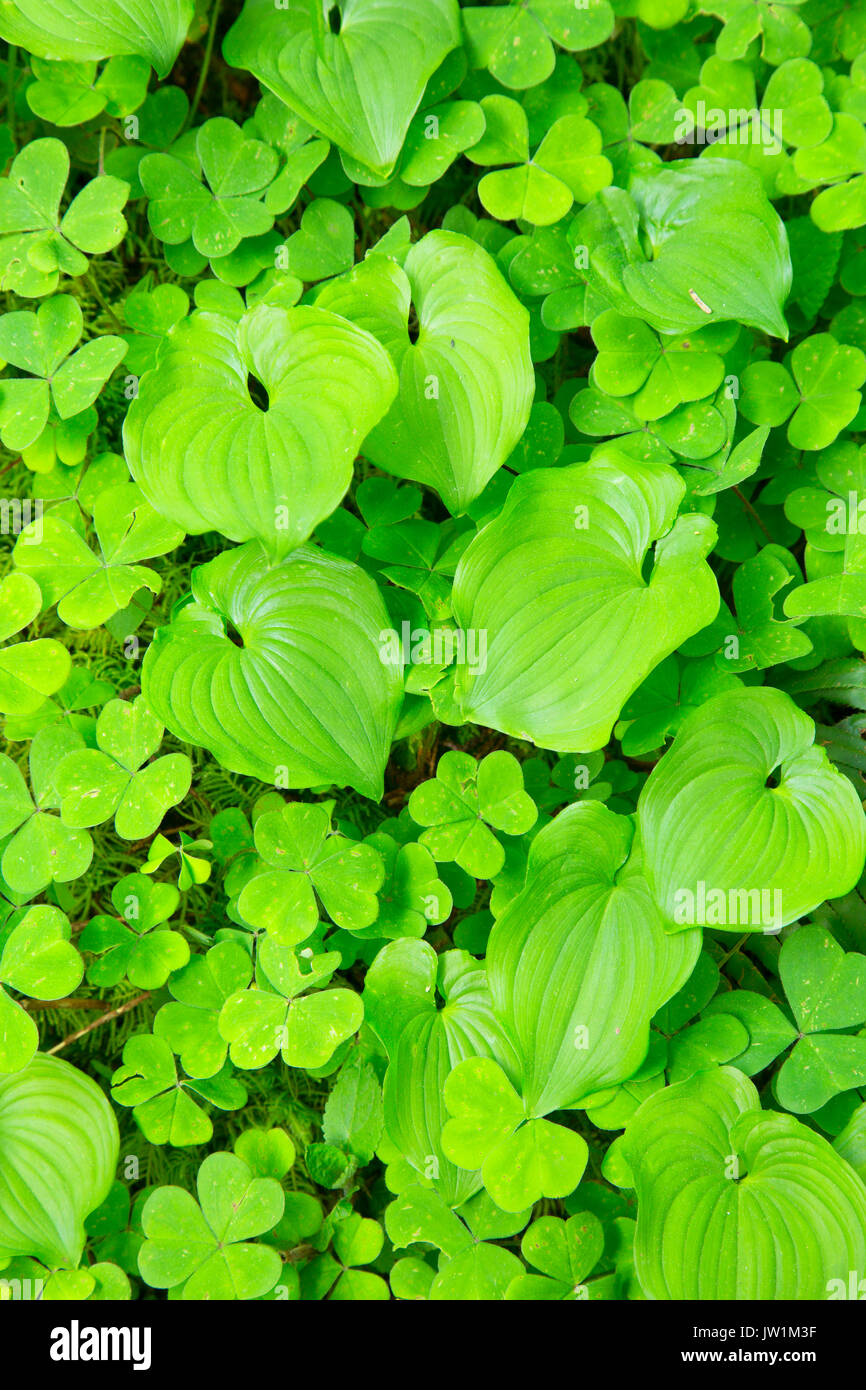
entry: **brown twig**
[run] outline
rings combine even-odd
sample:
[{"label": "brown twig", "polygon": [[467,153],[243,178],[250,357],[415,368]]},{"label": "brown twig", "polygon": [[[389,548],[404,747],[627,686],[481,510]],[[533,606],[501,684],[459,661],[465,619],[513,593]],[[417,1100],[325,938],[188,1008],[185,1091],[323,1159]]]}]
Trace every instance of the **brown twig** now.
[{"label": "brown twig", "polygon": [[92,998],[75,998],[69,997],[53,1001],[38,999],[23,999],[18,1001],[23,1008],[29,1012],[45,1010],[101,1010],[106,1011],[109,1007],[109,1002]]},{"label": "brown twig", "polygon": [[94,1029],[113,1019],[123,1015],[150,997],[152,991],[146,991],[136,996],[132,999],[102,1015],[97,1019],[63,1039],[60,1043],[48,1050],[48,1055],[52,1055],[64,1049]]}]

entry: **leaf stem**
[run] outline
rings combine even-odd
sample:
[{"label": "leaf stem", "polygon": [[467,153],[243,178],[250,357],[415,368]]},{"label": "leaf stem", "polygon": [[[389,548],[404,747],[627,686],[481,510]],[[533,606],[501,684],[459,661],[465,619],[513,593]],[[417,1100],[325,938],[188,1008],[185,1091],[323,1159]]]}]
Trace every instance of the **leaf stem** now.
[{"label": "leaf stem", "polygon": [[184,130],[190,126],[196,114],[202,95],[212,55],[215,38],[216,28],[221,6],[221,0],[214,0],[209,22],[209,26],[202,65],[190,110],[184,125]]},{"label": "leaf stem", "polygon": [[17,151],[17,141],[15,103],[15,84],[18,48],[9,44],[7,62],[7,91],[8,125],[13,147],[13,153]]},{"label": "leaf stem", "polygon": [[110,317],[120,333],[124,332],[125,328],[119,317],[113,308],[104,297],[100,289],[92,268],[87,271],[86,279],[96,298],[104,312]]},{"label": "leaf stem", "polygon": [[724,965],[733,955],[737,954],[749,938],[749,933],[745,933],[728,951],[726,951],[719,962],[720,967]]},{"label": "leaf stem", "polygon": [[57,1000],[44,1000],[36,998],[21,999],[17,1001],[27,1012],[39,1011],[63,1010],[74,1011],[85,1011],[96,1010],[104,1012],[109,1006],[106,1001],[88,997],[69,997]]}]

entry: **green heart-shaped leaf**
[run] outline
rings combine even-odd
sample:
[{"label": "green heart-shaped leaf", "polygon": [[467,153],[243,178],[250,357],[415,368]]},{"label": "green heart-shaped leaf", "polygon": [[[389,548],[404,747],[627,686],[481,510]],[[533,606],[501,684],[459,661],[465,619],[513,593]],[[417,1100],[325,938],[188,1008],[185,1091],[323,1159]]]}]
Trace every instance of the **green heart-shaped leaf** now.
[{"label": "green heart-shaped leaf", "polygon": [[[381,634],[390,630],[390,621],[375,585],[358,567],[303,547],[279,566],[270,567],[260,547],[252,543],[220,556],[192,573],[194,604],[180,611],[172,626],[161,629],[146,653],[142,674],[144,695],[150,710],[178,737],[209,749],[224,766],[285,787],[308,787],[336,782],[378,799],[401,699],[401,674],[396,662],[382,659]],[[230,620],[241,644],[229,639],[225,628]]]},{"label": "green heart-shaped leaf", "polygon": [[[801,918],[826,898],[842,897],[859,880],[866,854],[866,818],[851,782],[829,762],[824,749],[814,743],[814,724],[781,690],[752,688],[717,695],[692,713],[641,793],[638,810],[646,870],[657,901],[672,927],[703,924],[731,931],[776,930]],[[778,769],[778,786],[767,783]]]},{"label": "green heart-shaped leaf", "polygon": [[849,1270],[862,1279],[866,1265],[866,1186],[821,1136],[790,1116],[761,1111],[755,1086],[737,1070],[722,1067],[667,1088],[646,1100],[626,1129],[622,1150],[632,1172],[639,1202],[634,1264],[646,1297],[659,1300],[826,1299],[836,1278],[848,1286]]},{"label": "green heart-shaped leaf", "polygon": [[317,130],[347,154],[384,178],[394,167],[411,120],[420,103],[427,82],[449,51],[460,45],[459,12],[455,0],[338,0],[339,33],[330,31],[321,8],[292,0],[277,10],[270,0],[246,0],[245,8],[224,39],[223,52],[228,63],[249,70]]},{"label": "green heart-shaped leaf", "polygon": [[[724,159],[682,161],[641,172],[630,181],[629,192],[616,188],[602,191],[577,219],[575,239],[589,247],[589,283],[624,315],[636,315],[660,332],[686,333],[711,322],[737,320],[786,339],[788,332],[782,310],[792,282],[791,260],[783,223],[767,198],[759,176],[740,162]],[[723,259],[706,256],[707,240],[722,237],[731,253]]]},{"label": "green heart-shaped leaf", "polygon": [[[364,455],[385,471],[435,487],[452,513],[463,513],[515,447],[528,422],[535,381],[529,351],[528,315],[504,280],[493,258],[478,244],[456,233],[440,230],[429,233],[409,251],[402,268],[387,256],[372,256],[346,276],[323,287],[316,303],[347,317],[372,334],[388,349],[399,376],[399,395],[384,419],[373,429],[364,443]],[[417,334],[410,338],[409,315],[413,304],[417,318]]]},{"label": "green heart-shaped leaf", "polygon": [[193,0],[150,0],[147,5],[132,7],[120,0],[101,0],[96,6],[76,0],[56,0],[48,10],[25,0],[7,0],[0,15],[0,37],[42,58],[70,60],[79,62],[121,55],[137,54],[148,59],[162,79],[172,66],[185,38],[193,13]]},{"label": "green heart-shaped leaf", "polygon": [[525,887],[496,920],[488,946],[488,971],[496,1010],[517,1041],[522,1067],[522,1089],[528,1115],[543,1116],[632,1075],[646,1055],[651,1017],[688,979],[700,950],[700,932],[693,931],[682,938],[667,933],[631,851],[633,832],[629,822],[593,800],[566,809],[538,834],[531,847]]},{"label": "green heart-shaped leaf", "polygon": [[[341,500],[351,480],[353,461],[369,431],[384,414],[397,392],[396,374],[388,355],[370,334],[319,308],[284,309],[260,303],[237,322],[207,312],[195,315],[171,329],[154,371],[145,375],[124,423],[124,442],[132,474],[156,509],[194,534],[214,529],[236,541],[259,538],[273,556],[282,557],[304,541]],[[257,406],[247,387],[249,374],[265,386],[268,408]]]},{"label": "green heart-shaped leaf", "polygon": [[[464,718],[559,751],[590,751],[604,746],[627,698],[664,656],[714,618],[718,604],[716,581],[703,559],[714,539],[714,524],[701,515],[675,517],[685,484],[669,467],[640,465],[609,447],[590,463],[532,471],[517,478],[499,515],[474,538],[458,564],[454,584],[454,613],[460,628],[486,636],[486,662],[459,664],[453,693]],[[646,551],[657,540],[652,577],[644,581]]]},{"label": "green heart-shaped leaf", "polygon": [[111,1186],[118,1158],[119,1138],[113,1110],[95,1081],[60,1059],[37,1054],[23,1070],[0,1080],[0,1260],[22,1256],[33,1256],[49,1266],[77,1266],[85,1241],[84,1218],[104,1200]]}]

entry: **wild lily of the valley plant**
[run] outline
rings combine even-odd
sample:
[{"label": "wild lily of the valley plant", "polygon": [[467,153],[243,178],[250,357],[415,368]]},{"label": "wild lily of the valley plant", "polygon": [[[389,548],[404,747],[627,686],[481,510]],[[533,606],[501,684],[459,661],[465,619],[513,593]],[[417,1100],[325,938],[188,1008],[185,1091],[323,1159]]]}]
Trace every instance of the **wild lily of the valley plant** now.
[{"label": "wild lily of the valley plant", "polygon": [[3,446],[0,702],[7,742],[0,767],[0,1282],[2,1298],[323,1300],[838,1299],[866,1291],[866,408],[866,5],[863,0],[540,0],[458,6],[457,0],[262,0],[194,9],[193,0],[1,0],[6,125],[0,126],[0,436]]}]

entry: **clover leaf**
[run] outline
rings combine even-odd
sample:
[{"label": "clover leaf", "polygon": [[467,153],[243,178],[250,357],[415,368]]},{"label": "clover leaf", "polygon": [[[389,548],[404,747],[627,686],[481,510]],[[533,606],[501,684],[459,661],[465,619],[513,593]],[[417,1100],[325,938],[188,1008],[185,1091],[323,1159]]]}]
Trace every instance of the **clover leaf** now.
[{"label": "clover leaf", "polygon": [[805,23],[792,8],[772,3],[767,0],[712,0],[706,6],[707,11],[721,18],[724,26],[717,42],[717,52],[720,59],[730,61],[742,58],[755,38],[761,37],[761,54],[765,61],[774,65],[809,52],[811,45],[811,36]]},{"label": "clover leaf", "polygon": [[403,146],[398,168],[401,181],[411,187],[427,187],[439,179],[451,167],[458,155],[477,143],[484,131],[485,115],[482,104],[474,101],[452,100],[421,107],[411,122]]},{"label": "clover leaf", "polygon": [[154,92],[150,93],[136,112],[134,130],[138,133],[127,142],[106,153],[105,162],[106,172],[124,180],[130,185],[130,197],[134,199],[142,197],[144,193],[139,176],[140,164],[148,153],[170,151],[181,135],[189,113],[189,98],[181,87],[161,84]]},{"label": "clover leaf", "polygon": [[[8,715],[28,716],[42,710],[48,698],[62,688],[70,675],[71,659],[65,647],[54,639],[37,639],[0,647],[0,711]],[[30,624],[42,609],[42,593],[35,581],[28,575],[18,571],[6,575],[0,583],[0,642],[5,642]]]},{"label": "clover leaf", "polygon": [[57,770],[56,785],[61,797],[61,816],[65,824],[76,830],[97,825],[113,816],[117,834],[125,840],[145,839],[157,829],[169,807],[178,804],[190,789],[191,765],[188,754],[168,754],[152,760],[161,743],[164,729],[150,712],[140,696],[135,701],[109,700],[97,718],[95,733],[97,747],[69,754]]},{"label": "clover leaf", "polygon": [[285,1130],[275,1127],[270,1129],[248,1129],[239,1134],[234,1141],[234,1151],[249,1167],[254,1177],[280,1180],[288,1173],[294,1163],[296,1154],[295,1145]]},{"label": "clover leaf", "polygon": [[325,279],[343,272],[352,267],[355,241],[354,220],[350,211],[334,200],[321,198],[313,201],[303,212],[300,227],[285,242],[285,269],[302,281],[309,283]]},{"label": "clover leaf", "polygon": [[213,1153],[199,1166],[196,1182],[198,1202],[182,1187],[164,1186],[151,1193],[142,1211],[142,1226],[145,1238],[139,1254],[139,1271],[150,1287],[174,1289],[181,1286],[181,1299],[254,1299],[268,1292],[278,1280],[283,1265],[276,1250],[251,1240],[276,1226],[284,1211],[284,1197],[278,1182],[269,1177],[254,1177],[249,1165],[237,1154]]},{"label": "clover leaf", "polygon": [[[715,663],[706,657],[684,662],[676,655],[658,665],[624,706],[617,732],[624,754],[629,757],[638,757],[664,745],[665,740],[675,734],[691,710],[717,694],[738,687],[736,676],[725,675],[719,666],[728,669],[726,662]],[[609,765],[604,766],[605,777],[609,776]]]},{"label": "clover leaf", "polygon": [[248,953],[233,941],[220,941],[202,955],[193,955],[187,964],[172,974],[168,987],[174,1001],[161,1006],[154,1021],[154,1034],[165,1040],[180,1058],[184,1071],[193,1078],[212,1077],[223,1068],[229,1047],[219,1031],[219,1014],[228,997],[248,987],[252,973],[252,966]]},{"label": "clover leaf", "polygon": [[50,1269],[34,1260],[24,1258],[13,1261],[4,1267],[2,1288],[14,1289],[16,1284],[25,1290],[33,1289],[32,1297],[37,1297],[41,1302],[74,1301],[130,1300],[133,1292],[127,1275],[114,1263],[100,1261],[92,1264],[86,1269]]},{"label": "clover leaf", "polygon": [[17,765],[5,755],[0,755],[0,835],[4,839],[0,872],[11,891],[30,898],[53,882],[62,883],[78,878],[89,868],[93,855],[93,843],[87,831],[69,829],[54,812],[59,800],[53,782],[53,769],[59,756],[83,746],[83,737],[72,729],[60,728],[42,730],[31,743],[30,764],[31,793]]},{"label": "clover leaf", "polygon": [[523,107],[508,97],[493,96],[481,100],[487,126],[479,142],[467,151],[468,158],[483,165],[519,162],[509,168],[486,174],[479,183],[478,196],[486,210],[500,221],[523,219],[537,226],[545,226],[558,222],[568,213],[574,201],[585,203],[612,181],[613,171],[609,160],[601,154],[602,136],[597,127],[580,115],[566,115],[555,121],[549,128],[530,159],[528,119]]},{"label": "clover leaf", "polygon": [[[71,657],[65,647],[54,639],[37,639],[4,645],[0,651],[0,710],[11,716],[21,716],[24,723],[44,709],[49,697],[68,682],[72,666]],[[8,574],[0,584],[0,641],[5,642],[9,636],[24,629],[42,609],[43,603],[39,586],[26,574]],[[10,729],[7,737],[17,737]]]},{"label": "clover leaf", "polygon": [[88,981],[100,986],[114,986],[125,977],[137,988],[152,990],[161,988],[171,974],[186,965],[190,955],[188,942],[176,931],[160,929],[177,908],[180,894],[171,884],[156,884],[142,874],[130,874],[121,879],[112,890],[111,900],[117,916],[99,914],[91,919],[79,939],[81,949],[91,951],[101,957],[88,967]]},{"label": "clover leaf", "polygon": [[591,332],[599,352],[593,367],[593,381],[601,390],[614,397],[627,396],[634,398],[629,402],[639,420],[659,420],[686,402],[698,401],[712,395],[722,383],[725,373],[723,353],[733,340],[728,325],[713,325],[684,336],[661,340],[639,319],[629,319],[610,309],[594,319]]},{"label": "clover leaf", "polygon": [[433,1300],[487,1300],[504,1298],[509,1284],[524,1272],[520,1262],[512,1252],[494,1243],[516,1233],[525,1225],[530,1212],[507,1213],[497,1207],[486,1192],[479,1193],[452,1210],[440,1194],[417,1185],[409,1185],[385,1211],[385,1224],[389,1237],[396,1248],[428,1244],[441,1252],[439,1272],[426,1286],[426,1296]]},{"label": "clover leaf", "polygon": [[497,1063],[487,1058],[476,1057],[460,1062],[449,1075],[444,1086],[444,1101],[452,1116],[442,1128],[442,1147],[451,1161],[465,1168],[480,1168],[484,1185],[494,1202],[506,1212],[519,1212],[542,1197],[565,1197],[577,1187],[589,1157],[585,1140],[573,1131],[541,1118],[528,1118],[520,1098]]},{"label": "clover leaf", "polygon": [[788,489],[784,501],[785,515],[805,532],[810,547],[823,551],[837,552],[845,549],[849,538],[858,536],[864,520],[860,507],[860,499],[866,496],[866,449],[860,448],[850,440],[838,441],[820,453],[814,461],[814,475],[802,486]]},{"label": "clover leaf", "polygon": [[385,937],[391,939],[402,937],[422,937],[429,926],[441,924],[450,916],[453,900],[449,888],[438,876],[433,856],[425,845],[414,843],[400,845],[384,832],[378,832],[366,838],[365,843],[375,849],[382,858],[385,878],[378,892],[378,914],[372,924],[355,932],[362,937]]},{"label": "clover leaf", "polygon": [[467,7],[462,12],[469,59],[472,67],[486,67],[494,78],[504,86],[513,89],[531,88],[544,81],[554,71],[555,59],[554,43],[572,52],[594,47],[610,36],[615,24],[614,12],[607,0],[588,0],[585,6],[576,9],[570,0],[530,0],[519,7],[502,5],[485,8]]},{"label": "clover leaf", "polygon": [[[374,478],[361,483],[356,496],[356,502],[369,528],[367,532],[360,531],[361,552],[382,565],[381,573],[394,584],[418,595],[428,617],[435,622],[444,622],[451,614],[452,581],[460,556],[471,538],[471,532],[461,520],[438,523],[412,516],[420,503],[420,491],[411,487],[399,487],[386,479]],[[329,540],[331,532],[319,527],[319,536]],[[374,504],[369,487],[376,488],[378,499]],[[393,497],[394,508],[383,505],[388,497]]]},{"label": "clover leaf", "polygon": [[123,305],[123,319],[132,332],[123,335],[127,346],[125,365],[129,372],[139,376],[155,364],[160,343],[172,327],[187,315],[190,303],[186,294],[179,286],[171,284],[159,284],[150,289],[147,278],[136,286]]},{"label": "clover leaf", "polygon": [[830,333],[821,333],[801,341],[791,355],[791,369],[800,393],[800,402],[788,425],[788,440],[794,448],[814,450],[825,448],[835,440],[841,429],[850,424],[860,407],[861,397],[860,388],[866,380],[866,355],[857,348],[846,344],[839,344]]},{"label": "clover leaf", "polygon": [[25,450],[37,441],[48,423],[51,408],[62,421],[77,416],[91,405],[126,352],[126,344],[117,336],[96,337],[75,351],[83,330],[83,316],[78,302],[66,294],[49,298],[35,311],[16,311],[0,317],[0,358],[27,372],[27,376],[0,379],[0,426],[4,445],[12,451]]},{"label": "clover leaf", "polygon": [[866,1037],[849,1030],[866,1025],[866,957],[857,952],[845,952],[824,927],[804,924],[783,943],[777,965],[789,1007],[784,1011],[771,1001],[742,988],[717,997],[708,1005],[707,1016],[730,1016],[744,1024],[750,1046],[735,1058],[735,1065],[752,1076],[795,1044],[774,1078],[774,1090],[779,1103],[794,1113],[813,1113],[838,1094],[866,1085]]},{"label": "clover leaf", "polygon": [[260,199],[277,172],[279,160],[275,151],[259,140],[248,138],[234,122],[220,115],[202,124],[196,134],[195,154],[203,178],[175,155],[156,153],[146,155],[139,165],[139,176],[148,198],[148,216],[151,228],[160,240],[174,246],[190,241],[200,256],[217,259],[234,251],[245,237],[256,237],[270,231],[274,219]]},{"label": "clover leaf", "polygon": [[309,947],[301,957],[267,937],[258,949],[257,980],[251,988],[236,991],[226,999],[219,1016],[219,1032],[228,1044],[232,1062],[248,1071],[262,1067],[280,1053],[288,1066],[312,1068],[326,1066],[338,1046],[359,1029],[363,1016],[363,1006],[360,996],[348,988],[321,989],[341,962],[338,951],[314,955]]},{"label": "clover leaf", "polygon": [[97,62],[81,63],[50,61],[34,57],[31,66],[35,81],[26,89],[26,99],[32,111],[48,123],[60,127],[79,125],[92,119],[104,110],[111,116],[122,117],[136,110],[145,100],[151,67],[143,57],[118,56],[109,60],[97,78]]},{"label": "clover leaf", "polygon": [[769,361],[759,361],[748,364],[742,375],[739,407],[744,416],[755,424],[777,426],[785,422],[796,408],[798,399],[797,389],[789,373],[781,363]]},{"label": "clover leaf", "polygon": [[565,1219],[554,1216],[543,1216],[534,1221],[523,1234],[521,1241],[521,1253],[526,1261],[541,1274],[518,1276],[505,1294],[508,1300],[575,1300],[591,1296],[585,1284],[586,1277],[598,1263],[604,1251],[605,1235],[602,1224],[592,1212],[583,1212]]},{"label": "clover leaf", "polygon": [[329,810],[325,806],[293,803],[259,817],[254,830],[255,843],[264,871],[253,876],[242,889],[237,903],[241,916],[253,926],[267,930],[275,942],[288,947],[298,944],[314,931],[319,919],[317,897],[336,925],[350,931],[369,927],[378,914],[377,890],[383,885],[384,869],[382,859],[373,845],[355,843],[332,830]]},{"label": "clover leaf", "polygon": [[468,873],[477,878],[494,878],[505,861],[505,850],[490,827],[512,835],[522,834],[534,824],[537,816],[535,805],[524,789],[520,766],[511,754],[501,751],[487,755],[479,765],[468,753],[448,752],[440,758],[435,778],[422,784],[413,791],[409,803],[410,816],[420,825],[427,827],[418,840],[439,861],[454,861]]},{"label": "clover leaf", "polygon": [[268,211],[278,216],[290,210],[295,203],[301,190],[326,158],[330,147],[328,141],[317,137],[312,127],[293,112],[272,93],[265,93],[252,116],[243,126],[243,135],[255,138],[272,147],[286,158],[276,177],[265,190],[263,202]]},{"label": "clover leaf", "polygon": [[733,592],[737,618],[736,631],[726,634],[724,650],[715,657],[717,667],[734,672],[762,669],[803,656],[813,650],[810,638],[790,622],[776,617],[778,598],[799,579],[799,568],[791,553],[778,546],[769,544],[738,567],[733,579]]},{"label": "clover leaf", "polygon": [[137,1258],[142,1239],[137,1223],[129,1188],[126,1183],[118,1179],[111,1186],[104,1200],[86,1219],[85,1228],[100,1261],[111,1261],[129,1274],[136,1274],[138,1269]]},{"label": "clover leaf", "polygon": [[[675,1084],[727,1062],[733,1062],[745,1051],[749,1041],[748,1031],[737,1018],[724,1014],[700,1019],[669,1040],[668,1046],[667,1071],[670,1083]],[[652,1086],[651,1094],[659,1088]]]},{"label": "clover leaf", "polygon": [[301,1273],[302,1296],[320,1298],[328,1297],[330,1301],[387,1301],[389,1297],[388,1285],[382,1277],[360,1268],[377,1260],[384,1246],[384,1231],[378,1222],[354,1212],[346,1215],[333,1226],[333,1254],[326,1253],[313,1260]]},{"label": "clover leaf", "polygon": [[210,840],[194,840],[182,830],[179,835],[179,843],[176,847],[163,835],[157,835],[151,843],[147,859],[141,867],[141,873],[154,873],[168,858],[176,854],[179,862],[178,877],[178,886],[182,892],[186,892],[195,885],[207,882],[210,876],[212,866],[209,861],[199,856],[200,852],[212,849]]},{"label": "clover leaf", "polygon": [[179,545],[184,532],[156,512],[134,483],[123,483],[102,493],[94,504],[93,527],[101,552],[95,552],[75,526],[52,513],[22,529],[14,550],[14,564],[39,582],[45,606],[57,605],[59,618],[71,628],[87,629],[96,627],[128,604],[142,586],[158,594],[163,580],[152,568],[136,562],[164,554]]},{"label": "clover leaf", "polygon": [[588,89],[586,98],[588,116],[601,129],[603,140],[602,152],[611,161],[616,182],[626,186],[631,174],[642,167],[653,167],[659,159],[647,146],[669,144],[676,140],[683,107],[673,88],[667,82],[647,77],[637,82],[628,94],[628,103],[619,89],[605,83],[597,83]]},{"label": "clover leaf", "polygon": [[117,1104],[131,1108],[135,1119],[146,1139],[151,1143],[181,1147],[209,1142],[213,1134],[213,1123],[196,1101],[201,1099],[221,1110],[235,1111],[246,1103],[247,1090],[234,1075],[230,1065],[226,1064],[221,1071],[206,1079],[179,1077],[171,1049],[161,1037],[140,1033],[129,1038],[124,1047],[122,1064],[112,1076],[112,1096]]},{"label": "clover leaf", "polygon": [[100,175],[84,186],[60,218],[60,207],[69,174],[71,156],[62,141],[48,137],[29,142],[16,157],[7,176],[0,180],[0,285],[30,299],[54,293],[61,273],[73,276],[83,275],[88,267],[87,255],[102,254],[114,248],[122,239],[128,226],[121,212],[129,194],[129,184],[110,175]]},{"label": "clover leaf", "polygon": [[95,716],[86,712],[102,705],[115,694],[115,687],[111,682],[99,679],[85,666],[74,667],[56,693],[56,698],[46,699],[30,717],[7,717],[6,730],[8,738],[33,738],[41,729],[60,724],[82,734],[91,735],[95,727]]},{"label": "clover leaf", "polygon": [[71,993],[81,981],[83,972],[82,960],[72,943],[69,919],[55,906],[39,905],[13,915],[0,931],[0,1073],[18,1072],[27,1065],[39,1045],[38,1029],[31,1016],[2,989],[3,985],[31,998],[55,1000]]}]

